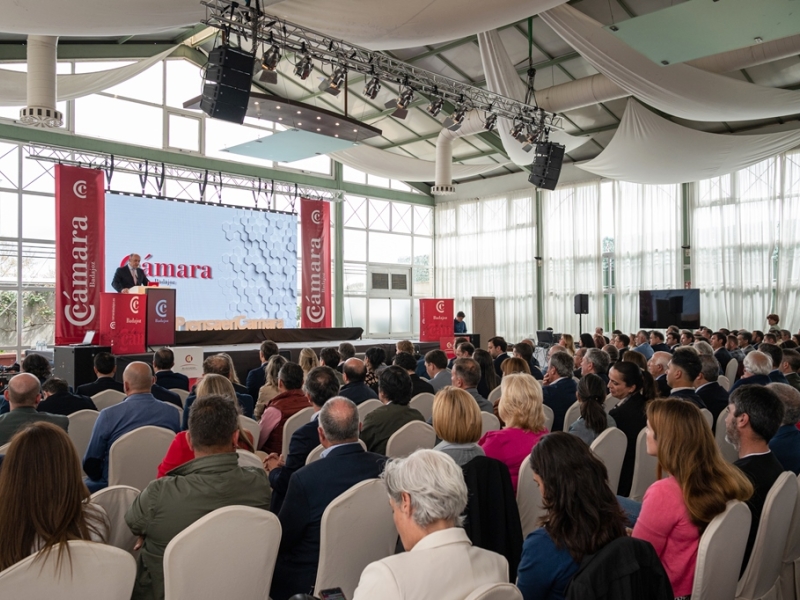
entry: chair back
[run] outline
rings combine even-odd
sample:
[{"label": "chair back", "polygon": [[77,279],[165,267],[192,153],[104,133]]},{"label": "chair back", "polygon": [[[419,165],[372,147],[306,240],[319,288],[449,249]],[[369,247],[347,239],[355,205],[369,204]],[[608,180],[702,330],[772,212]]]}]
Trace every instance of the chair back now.
[{"label": "chair back", "polygon": [[732,358],[728,363],[725,370],[725,375],[731,384],[732,385],[735,381],[739,366],[738,359]]},{"label": "chair back", "polygon": [[288,456],[290,440],[295,431],[304,425],[310,422],[311,418],[314,413],[314,409],[310,406],[299,411],[288,419],[287,420],[284,425],[282,443],[282,455],[284,458]]},{"label": "chair back", "polygon": [[[320,529],[320,553],[315,587],[316,591],[337,587],[341,588],[346,598],[352,598],[362,572],[368,564],[394,554],[398,535],[394,524],[385,484],[381,479],[371,479],[359,483],[340,495],[328,505],[323,514]],[[352,544],[353,531],[361,531],[358,543]]]},{"label": "chair back", "polygon": [[177,394],[180,397],[182,405],[185,407],[186,400],[191,392],[178,388],[170,388],[169,392],[170,391]]},{"label": "chair back", "polygon": [[99,392],[91,397],[98,411],[111,406],[121,403],[126,397],[124,393],[110,389]]},{"label": "chair back", "polygon": [[69,559],[65,556],[59,569],[57,565],[59,547],[55,547],[45,559],[37,559],[36,553],[0,572],[0,586],[3,598],[25,598],[31,600],[44,600],[50,598],[61,600],[130,600],[136,574],[136,562],[130,554],[112,546],[88,541],[69,541]]},{"label": "chair back", "polygon": [[730,379],[726,376],[724,375],[720,375],[719,377],[718,375],[717,383],[727,391],[730,391],[731,383]]},{"label": "chair back", "polygon": [[125,485],[142,490],[156,477],[158,468],[175,437],[175,433],[168,429],[152,426],[145,426],[133,430],[123,435],[112,444],[109,453],[108,486]]},{"label": "chair back", "polygon": [[[312,463],[321,458],[321,455],[325,448],[320,444],[311,451],[307,457],[305,464],[307,465]],[[367,446],[363,440],[359,439],[358,441],[362,448],[367,452]]]},{"label": "chair back", "polygon": [[412,421],[403,426],[390,436],[387,442],[386,449],[386,453],[387,457],[398,458],[407,456],[419,448],[432,449],[435,445],[436,435],[433,427],[422,421]]},{"label": "chair back", "polygon": [[793,513],[797,501],[798,487],[796,478],[792,472],[784,472],[778,478],[770,490],[766,498],[752,551],[746,568],[738,583],[736,594],[736,598],[752,598],[779,597],[779,580],[783,558]]},{"label": "chair back", "polygon": [[717,419],[715,431],[715,437],[716,443],[720,450],[724,459],[728,462],[732,463],[738,460],[738,452],[734,446],[725,440],[726,432],[726,426],[725,422],[727,413],[727,409],[721,411]]},{"label": "chair back", "polygon": [[0,455],[3,455],[7,453],[9,447],[11,442],[9,442],[1,446],[0,447]]},{"label": "chair back", "polygon": [[363,402],[357,406],[359,417],[359,421],[363,423],[364,420],[367,415],[376,409],[381,407],[383,405],[380,400],[374,399],[370,399]]},{"label": "chair back", "polygon": [[710,598],[734,598],[741,564],[743,559],[751,521],[751,514],[746,504],[736,500],[732,500],[727,503],[725,511],[717,516],[708,524],[699,542],[692,594],[692,599],[699,600]]},{"label": "chair back", "polygon": [[137,488],[123,485],[118,485],[105,488],[92,494],[91,502],[102,507],[105,511],[109,519],[110,529],[109,538],[106,543],[129,553],[135,558],[139,553],[133,549],[138,537],[130,531],[125,519],[126,513],[140,492]]},{"label": "chair back", "polygon": [[554,420],[554,413],[552,409],[547,405],[543,405],[543,409],[545,416],[545,426],[548,431],[552,431]]},{"label": "chair back", "polygon": [[480,414],[482,422],[481,435],[482,436],[489,431],[493,431],[500,430],[501,426],[498,417],[491,413],[488,413],[482,410]]},{"label": "chair back", "polygon": [[175,600],[235,597],[239,599],[264,599],[268,598],[281,536],[281,527],[278,518],[269,511],[245,506],[225,506],[209,513],[176,535],[168,544],[163,558],[164,570],[165,600]]},{"label": "chair back", "polygon": [[427,421],[432,419],[432,412],[433,408],[434,394],[423,392],[413,397],[409,402],[409,406],[419,411]]},{"label": "chair back", "polygon": [[251,418],[241,415],[239,417],[239,423],[241,427],[252,435],[252,440],[255,448],[258,449],[260,446],[260,436],[261,430],[258,422]]},{"label": "chair back", "polygon": [[530,466],[530,458],[528,455],[520,465],[516,496],[516,499],[521,520],[523,539],[527,537],[533,531],[538,528],[538,519],[542,516],[543,512],[541,492],[532,475],[533,473]]},{"label": "chair back", "polygon": [[580,418],[580,403],[577,401],[568,408],[568,409],[565,415],[563,427],[563,431],[568,432],[571,425]]},{"label": "chair back", "polygon": [[612,492],[616,494],[618,487],[622,466],[627,447],[627,438],[624,432],[615,427],[607,427],[594,441],[591,446],[591,449],[595,454],[605,465],[608,473],[608,482]]},{"label": "chair back", "polygon": [[707,409],[705,408],[701,408],[700,410],[709,427],[709,429],[713,429],[714,422],[712,413]]},{"label": "chair back", "polygon": [[515,585],[508,583],[496,583],[492,584],[487,584],[480,587],[467,596],[465,600],[522,600],[523,597],[520,591]]},{"label": "chair back", "polygon": [[650,485],[656,481],[657,458],[647,454],[646,445],[646,428],[642,428],[637,437],[635,458],[631,489],[629,496],[630,499],[641,502],[645,492]]},{"label": "chair back", "polygon": [[88,409],[84,409],[68,415],[69,423],[68,435],[72,441],[79,456],[82,460],[86,452],[94,425],[99,415],[99,411]]},{"label": "chair back", "polygon": [[487,399],[490,403],[494,404],[500,399],[501,395],[501,386],[499,385],[492,390],[491,391]]},{"label": "chair back", "polygon": [[[783,563],[781,573],[781,586],[782,592],[781,596],[783,600],[798,599],[798,586],[800,586],[800,579],[795,572],[796,568],[795,565],[800,559],[800,490],[799,492],[788,533],[787,542],[784,552]],[[798,485],[800,485],[800,478],[798,478]]]},{"label": "chair back", "polygon": [[238,449],[236,450],[238,457],[238,466],[243,467],[253,467],[263,469],[264,467],[262,460],[254,453],[243,449]]},{"label": "chair back", "polygon": [[610,394],[608,394],[604,402],[604,407],[607,413],[614,408],[619,401],[619,400]]}]

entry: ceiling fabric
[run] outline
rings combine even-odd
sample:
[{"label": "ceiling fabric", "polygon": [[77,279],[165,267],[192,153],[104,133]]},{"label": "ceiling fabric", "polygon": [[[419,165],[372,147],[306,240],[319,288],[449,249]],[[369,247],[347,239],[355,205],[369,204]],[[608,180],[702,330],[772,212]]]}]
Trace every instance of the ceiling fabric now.
[{"label": "ceiling fabric", "polygon": [[[130,79],[167,57],[174,49],[174,47],[159,54],[123,67],[90,73],[57,75],[57,101],[63,101],[70,100],[95,93],[112,87]],[[0,106],[25,106],[27,102],[27,73],[0,69]]]},{"label": "ceiling fabric", "polygon": [[[347,166],[375,176],[404,181],[419,182],[431,182],[435,180],[435,162],[403,156],[363,144],[348,149],[329,153],[329,156]],[[504,165],[500,163],[491,163],[478,165],[452,165],[452,171],[453,177],[458,179],[472,177],[500,168]]]},{"label": "ceiling fabric", "polygon": [[684,64],[665,66],[656,64],[621,41],[603,28],[601,24],[568,5],[562,5],[539,15],[551,28],[601,73],[605,75],[614,83],[654,108],[683,119],[709,122],[757,120],[800,113],[800,92],[783,90],[756,85],[715,74]]},{"label": "ceiling fabric", "polygon": [[800,145],[800,130],[782,133],[743,135],[734,135],[706,133],[682,126],[658,116],[633,99],[629,99],[623,119],[612,140],[601,154],[591,161],[576,165],[582,169],[606,178],[644,184],[676,184],[702,180],[728,174]]}]

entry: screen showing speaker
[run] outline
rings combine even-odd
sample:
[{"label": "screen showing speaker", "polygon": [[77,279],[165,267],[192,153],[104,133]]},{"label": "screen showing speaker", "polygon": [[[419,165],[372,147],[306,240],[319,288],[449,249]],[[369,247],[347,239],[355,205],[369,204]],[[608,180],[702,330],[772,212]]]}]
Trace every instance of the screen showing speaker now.
[{"label": "screen showing speaker", "polygon": [[664,329],[671,325],[675,325],[681,328],[694,329],[700,327],[700,289],[685,289],[683,290],[652,290],[639,292],[640,327],[646,329],[659,328]]}]

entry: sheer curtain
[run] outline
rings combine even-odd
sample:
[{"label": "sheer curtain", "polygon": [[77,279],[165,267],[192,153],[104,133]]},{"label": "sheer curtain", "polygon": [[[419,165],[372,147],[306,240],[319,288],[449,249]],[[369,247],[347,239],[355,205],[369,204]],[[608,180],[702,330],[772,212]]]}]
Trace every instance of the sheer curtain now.
[{"label": "sheer curtain", "polygon": [[542,230],[544,266],[544,326],[553,328],[556,332],[579,333],[579,316],[574,314],[573,296],[577,293],[589,294],[589,314],[583,316],[583,331],[591,331],[603,322],[603,305],[600,218],[600,183],[586,184],[543,193]]},{"label": "sheer curtain", "polygon": [[681,202],[680,187],[676,185],[653,186],[621,182],[613,182],[614,211],[616,328],[628,333],[639,330],[639,291],[651,289],[675,289],[681,287]]},{"label": "sheer curtain", "polygon": [[535,188],[498,196],[466,201],[456,201],[437,204],[435,215],[436,297],[455,299],[455,311],[464,310],[469,327],[472,321],[471,300],[472,296],[489,296],[495,298],[497,333],[509,340],[519,340],[532,334],[537,328],[537,299],[535,263],[536,233]]},{"label": "sheer curtain", "polygon": [[795,332],[800,328],[800,314],[798,314],[798,303],[800,299],[800,152],[786,154],[782,159],[782,188],[780,212],[778,220],[779,230],[776,302],[776,313],[781,317],[779,327]]}]

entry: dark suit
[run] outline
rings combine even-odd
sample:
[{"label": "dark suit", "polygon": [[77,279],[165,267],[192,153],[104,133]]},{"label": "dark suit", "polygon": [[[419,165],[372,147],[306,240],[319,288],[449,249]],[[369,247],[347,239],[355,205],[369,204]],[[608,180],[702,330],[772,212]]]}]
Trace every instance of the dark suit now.
[{"label": "dark suit", "polygon": [[671,389],[668,383],[667,384],[666,374],[664,374],[655,379],[658,395],[660,397],[666,398],[670,396]]},{"label": "dark suit", "polygon": [[54,415],[37,411],[33,406],[23,406],[15,409],[4,415],[0,416],[0,446],[4,445],[9,442],[14,435],[18,430],[32,422],[39,421],[45,421],[57,426],[68,432],[69,422],[68,417],[60,415]]},{"label": "dark suit", "polygon": [[530,367],[532,376],[539,381],[543,381],[543,375],[541,371],[538,367],[533,364],[533,358],[530,364],[530,365]]},{"label": "dark suit", "polygon": [[406,405],[389,403],[371,412],[364,418],[361,436],[369,451],[385,455],[387,443],[392,434],[408,423],[415,421],[424,421],[424,418],[420,412]]},{"label": "dark suit", "polygon": [[769,442],[770,449],[785,470],[790,470],[796,475],[800,474],[800,432],[794,424],[790,424],[781,426]]},{"label": "dark suit", "polygon": [[714,352],[714,356],[720,364],[722,374],[724,374],[729,361],[733,359],[733,357],[727,349],[722,347]]},{"label": "dark suit", "polygon": [[411,374],[412,388],[412,398],[417,395],[421,393],[428,393],[435,394],[434,389],[429,382],[423,380],[415,374]]},{"label": "dark suit", "polygon": [[502,376],[502,364],[505,360],[509,358],[509,355],[504,352],[493,359],[494,366],[496,374],[500,379]]},{"label": "dark suit", "polygon": [[640,432],[646,425],[647,420],[645,411],[646,401],[642,394],[636,393],[631,396],[621,405],[616,406],[609,413],[616,423],[616,427],[625,433],[627,440],[627,445],[622,467],[617,494],[626,498],[630,492],[632,481],[635,459],[637,438]]},{"label": "dark suit", "polygon": [[657,352],[671,352],[671,348],[664,343],[660,343],[653,346],[651,343],[651,349],[652,347],[654,353]]},{"label": "dark suit", "polygon": [[38,412],[67,416],[77,411],[87,409],[96,411],[97,408],[91,399],[85,396],[65,392],[61,393],[56,393],[41,401],[37,407]]},{"label": "dark suit", "polygon": [[781,383],[785,384],[790,385],[785,375],[780,371],[780,370],[776,369],[772,371],[768,375],[772,383]]},{"label": "dark suit", "polygon": [[111,376],[101,376],[94,382],[81,385],[77,388],[76,393],[79,395],[90,397],[103,391],[110,389],[124,393],[124,387],[122,383],[117,381]]},{"label": "dark suit", "polygon": [[711,382],[696,390],[696,394],[701,398],[707,409],[711,412],[713,417],[712,428],[715,432],[717,418],[722,411],[726,410],[728,402],[729,396],[728,392],[717,382]]},{"label": "dark suit", "polygon": [[288,454],[285,458],[285,465],[269,472],[269,478],[272,491],[270,509],[275,515],[279,513],[289,486],[292,475],[304,466],[310,452],[320,444],[318,429],[318,419],[314,418],[308,423],[302,426],[291,436]]},{"label": "dark suit", "polygon": [[127,265],[125,265],[116,269],[111,285],[117,292],[121,292],[124,289],[128,289],[137,285],[142,285],[146,286],[149,282],[143,269],[137,268],[138,283],[135,284],[131,271]]},{"label": "dark suit", "polygon": [[163,387],[158,384],[154,384],[151,388],[151,394],[158,400],[172,404],[180,408],[184,408],[179,395]]},{"label": "dark suit", "polygon": [[181,373],[176,373],[170,370],[166,371],[159,371],[155,373],[156,384],[168,390],[175,389],[180,389],[189,392],[189,378]]},{"label": "dark suit", "polygon": [[266,382],[266,377],[265,368],[267,363],[262,363],[260,366],[253,369],[248,372],[245,385],[248,391],[247,392],[252,398],[257,399],[261,388]]},{"label": "dark suit", "polygon": [[[236,394],[238,403],[242,410],[242,414],[250,418],[253,418],[254,410],[254,401],[249,395],[237,393]],[[185,405],[183,407],[182,430],[187,430],[190,408],[196,397],[195,392],[192,392],[186,399]]]},{"label": "dark suit", "polygon": [[670,398],[677,398],[689,401],[696,405],[699,408],[707,408],[700,396],[693,389],[685,388],[686,389],[672,390],[670,393]]},{"label": "dark suit", "polygon": [[796,373],[789,373],[784,375],[790,385],[799,391],[800,391],[800,376]]},{"label": "dark suit", "polygon": [[280,548],[275,568],[270,595],[273,600],[286,600],[294,594],[302,592],[308,593],[314,585],[319,560],[321,520],[326,507],[340,495],[360,482],[379,477],[386,457],[366,452],[357,443],[333,447],[327,456],[298,470],[292,477],[283,507],[278,515],[282,529]]},{"label": "dark suit", "polygon": [[559,380],[542,388],[543,396],[543,403],[551,408],[554,414],[553,431],[562,431],[564,428],[564,420],[566,413],[570,406],[576,402],[576,392],[577,384],[570,376]]},{"label": "dark suit", "polygon": [[765,386],[773,382],[768,375],[751,375],[750,377],[738,379],[732,386],[729,393],[732,393],[739,387],[743,385],[763,385]]},{"label": "dark suit", "polygon": [[367,400],[372,399],[378,399],[377,393],[363,382],[350,382],[341,387],[338,395],[349,399],[358,405]]}]

